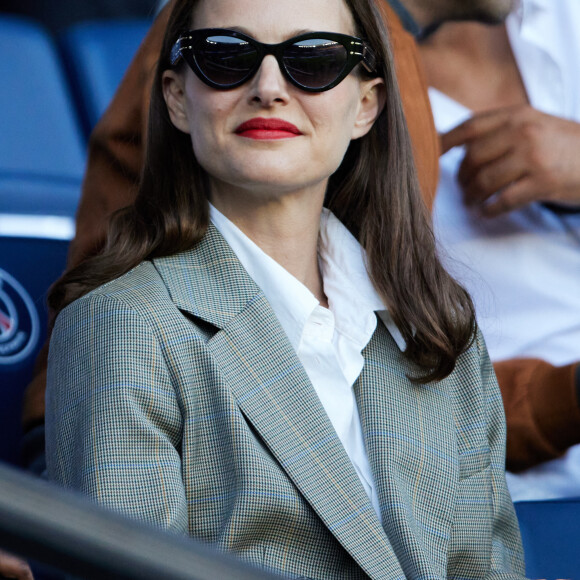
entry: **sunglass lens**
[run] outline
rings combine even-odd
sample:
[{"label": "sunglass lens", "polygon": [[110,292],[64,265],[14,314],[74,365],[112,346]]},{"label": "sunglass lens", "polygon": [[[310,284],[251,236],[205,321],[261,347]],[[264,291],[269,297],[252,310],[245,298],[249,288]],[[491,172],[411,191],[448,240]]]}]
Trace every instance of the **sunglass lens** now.
[{"label": "sunglass lens", "polygon": [[319,89],[327,87],[339,77],[345,67],[348,57],[346,48],[340,43],[326,39],[309,39],[300,41],[286,48],[283,58],[285,67],[289,75],[299,84],[310,89]]},{"label": "sunglass lens", "polygon": [[196,62],[202,73],[213,83],[226,87],[243,81],[254,68],[257,58],[257,50],[245,40],[229,36],[216,35],[205,38],[196,45],[194,53]]}]

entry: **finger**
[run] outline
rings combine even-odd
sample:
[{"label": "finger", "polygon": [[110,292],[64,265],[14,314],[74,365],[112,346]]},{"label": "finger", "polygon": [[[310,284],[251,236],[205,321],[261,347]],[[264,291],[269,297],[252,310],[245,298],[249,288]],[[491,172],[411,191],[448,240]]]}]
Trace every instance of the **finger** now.
[{"label": "finger", "polygon": [[0,577],[22,580],[34,580],[33,575],[27,563],[19,558],[16,557],[3,551],[0,551]]},{"label": "finger", "polygon": [[543,196],[541,190],[535,186],[533,178],[525,177],[508,186],[498,193],[496,197],[481,206],[481,213],[485,216],[491,218],[519,209],[526,206],[531,202],[539,199]]},{"label": "finger", "polygon": [[510,114],[508,109],[498,109],[476,115],[454,128],[448,132],[441,135],[441,149],[443,154],[455,146],[463,145],[472,140],[484,134],[494,130],[506,124],[510,118]]},{"label": "finger", "polygon": [[473,179],[475,174],[484,166],[509,154],[513,146],[512,140],[508,131],[503,126],[481,136],[469,142],[464,158],[460,166],[458,174],[458,181],[462,186],[468,183]]},{"label": "finger", "polygon": [[28,566],[25,562],[18,562],[13,565],[7,566],[5,571],[0,573],[0,578],[4,579],[21,580],[34,580],[32,572]]},{"label": "finger", "polygon": [[512,152],[484,165],[473,172],[468,182],[462,184],[465,202],[467,205],[471,205],[481,203],[512,184],[519,181],[527,176],[527,166],[519,156]]}]

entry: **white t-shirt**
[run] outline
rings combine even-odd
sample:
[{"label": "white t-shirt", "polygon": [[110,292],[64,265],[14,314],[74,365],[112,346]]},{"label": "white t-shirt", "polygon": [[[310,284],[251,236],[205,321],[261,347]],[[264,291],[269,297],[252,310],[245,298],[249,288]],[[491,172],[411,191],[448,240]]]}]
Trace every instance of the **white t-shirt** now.
[{"label": "white t-shirt", "polygon": [[[479,324],[485,337],[491,358],[496,361],[520,357],[541,358],[555,365],[563,365],[580,360],[580,214],[559,215],[536,203],[498,218],[487,219],[463,204],[461,192],[455,178],[464,153],[463,148],[455,148],[440,158],[441,175],[434,208],[434,225],[446,265],[471,294],[475,302]],[[580,122],[580,6],[579,0],[524,0],[507,21],[509,39],[532,106],[544,112]],[[520,475],[508,474],[508,484],[514,500],[580,496],[580,445],[571,449],[564,458],[547,462]],[[472,115],[469,110],[440,92],[430,88],[430,97],[438,132],[446,132]]]}]

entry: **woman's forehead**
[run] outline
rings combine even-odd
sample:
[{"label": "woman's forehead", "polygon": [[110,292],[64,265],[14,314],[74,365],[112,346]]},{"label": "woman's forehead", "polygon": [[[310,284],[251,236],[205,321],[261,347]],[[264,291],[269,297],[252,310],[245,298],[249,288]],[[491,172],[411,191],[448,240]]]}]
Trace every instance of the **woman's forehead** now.
[{"label": "woman's forehead", "polygon": [[193,28],[239,28],[263,42],[279,42],[301,32],[322,30],[350,34],[355,32],[354,19],[350,12],[345,0],[199,0],[193,10]]}]

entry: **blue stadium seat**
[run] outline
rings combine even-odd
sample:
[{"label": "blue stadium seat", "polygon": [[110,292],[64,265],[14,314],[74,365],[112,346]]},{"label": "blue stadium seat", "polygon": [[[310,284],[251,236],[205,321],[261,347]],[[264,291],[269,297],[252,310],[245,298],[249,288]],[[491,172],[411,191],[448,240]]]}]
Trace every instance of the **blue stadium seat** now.
[{"label": "blue stadium seat", "polygon": [[17,464],[20,449],[22,396],[25,387],[31,379],[33,364],[38,353],[46,338],[47,326],[47,314],[45,303],[47,289],[62,273],[66,260],[68,240],[10,235],[0,235],[0,460]]},{"label": "blue stadium seat", "polygon": [[79,195],[85,160],[85,147],[82,132],[56,48],[48,33],[33,21],[1,14],[0,22],[0,136],[0,217],[8,214],[27,215],[31,214],[70,217],[74,216]]},{"label": "blue stadium seat", "polygon": [[[61,215],[74,215],[85,163],[85,147],[83,135],[56,48],[50,37],[40,26],[29,20],[0,14],[0,143],[0,213],[4,213],[8,204],[19,213],[53,213],[52,202]],[[39,183],[46,187],[42,195],[38,194]],[[47,185],[53,183],[54,189]]]},{"label": "blue stadium seat", "polygon": [[52,39],[41,26],[29,20],[0,14],[0,161],[0,460],[14,462],[18,459],[22,393],[31,376],[33,363],[46,335],[47,316],[44,304],[47,288],[61,274],[65,264],[68,241],[74,233],[74,219],[85,162],[85,145],[83,135],[57,49]]},{"label": "blue stadium seat", "polygon": [[580,579],[580,497],[571,499],[515,502],[515,507],[520,526],[526,559],[526,576],[530,578],[551,580],[562,579]]},{"label": "blue stadium seat", "polygon": [[86,22],[72,27],[61,37],[61,47],[80,109],[83,114],[83,121],[88,132],[92,129],[105,110],[113,96],[132,58],[151,25],[151,20],[138,19],[140,20]]}]

